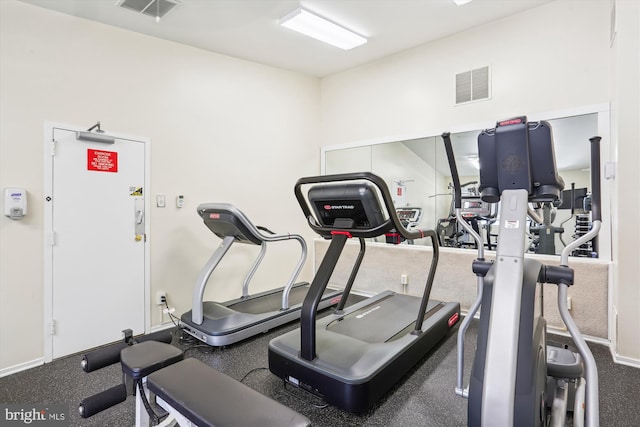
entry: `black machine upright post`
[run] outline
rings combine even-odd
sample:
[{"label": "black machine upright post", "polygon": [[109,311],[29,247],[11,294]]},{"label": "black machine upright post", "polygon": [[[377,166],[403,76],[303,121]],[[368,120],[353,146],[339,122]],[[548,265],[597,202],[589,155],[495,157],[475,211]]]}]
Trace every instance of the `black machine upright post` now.
[{"label": "black machine upright post", "polygon": [[360,248],[359,252],[351,272],[340,300],[335,310],[335,314],[340,314],[343,310],[358,272],[364,256],[366,249],[366,243],[364,238],[359,238]]},{"label": "black machine upright post", "polygon": [[600,168],[600,145],[601,137],[596,136],[589,139],[591,143],[591,166],[592,204],[592,221],[601,221],[601,191]]},{"label": "black machine upright post", "polygon": [[439,247],[437,237],[437,235],[434,230],[425,230],[424,233],[425,237],[428,236],[431,238],[433,254],[428,276],[418,314],[413,334],[418,334],[422,332],[422,326],[434,279],[439,256]]},{"label": "black machine upright post", "polygon": [[316,319],[317,307],[324,292],[344,247],[346,241],[350,236],[346,233],[337,233],[332,236],[331,242],[326,254],[323,259],[313,280],[302,306],[300,326],[301,340],[301,351],[300,355],[303,359],[311,361],[315,359],[316,355]]}]

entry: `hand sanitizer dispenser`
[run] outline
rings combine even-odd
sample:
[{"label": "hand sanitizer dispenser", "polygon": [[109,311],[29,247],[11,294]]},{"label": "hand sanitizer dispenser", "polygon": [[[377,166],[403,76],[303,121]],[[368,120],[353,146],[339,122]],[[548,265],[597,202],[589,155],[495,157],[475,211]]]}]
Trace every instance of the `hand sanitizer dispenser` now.
[{"label": "hand sanitizer dispenser", "polygon": [[4,200],[3,205],[4,215],[14,220],[23,218],[27,213],[27,194],[25,188],[5,188],[4,193]]}]

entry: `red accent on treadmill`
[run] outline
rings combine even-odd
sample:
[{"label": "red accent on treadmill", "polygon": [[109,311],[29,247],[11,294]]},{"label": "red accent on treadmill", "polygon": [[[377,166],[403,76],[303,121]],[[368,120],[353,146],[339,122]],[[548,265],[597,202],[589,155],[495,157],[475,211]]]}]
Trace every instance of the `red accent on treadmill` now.
[{"label": "red accent on treadmill", "polygon": [[385,237],[387,238],[387,243],[391,243],[396,245],[401,243],[402,239],[401,240],[401,236],[399,233],[395,232],[396,233],[385,233]]},{"label": "red accent on treadmill", "polygon": [[448,326],[451,327],[455,325],[459,319],[459,313],[455,312],[448,320]]},{"label": "red accent on treadmill", "polygon": [[210,219],[220,219],[220,213],[210,213],[209,216]]},{"label": "red accent on treadmill", "polygon": [[338,296],[331,299],[330,303],[331,305],[338,304],[341,300],[342,296]]},{"label": "red accent on treadmill", "polygon": [[331,235],[345,235],[349,238],[352,238],[352,236],[350,232],[346,231],[342,231],[334,230],[335,231],[331,231]]}]

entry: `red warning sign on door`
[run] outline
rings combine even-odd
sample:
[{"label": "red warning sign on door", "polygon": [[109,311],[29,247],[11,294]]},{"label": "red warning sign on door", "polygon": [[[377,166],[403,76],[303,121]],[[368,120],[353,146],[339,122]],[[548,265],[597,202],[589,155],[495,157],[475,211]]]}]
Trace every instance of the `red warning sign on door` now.
[{"label": "red warning sign on door", "polygon": [[88,149],[87,154],[87,169],[92,171],[113,172],[118,172],[118,152],[106,151],[100,150]]}]

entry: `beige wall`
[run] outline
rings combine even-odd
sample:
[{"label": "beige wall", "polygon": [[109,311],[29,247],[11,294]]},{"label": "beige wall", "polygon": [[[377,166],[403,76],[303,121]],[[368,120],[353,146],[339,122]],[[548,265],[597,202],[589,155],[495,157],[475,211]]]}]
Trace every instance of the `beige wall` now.
[{"label": "beige wall", "polygon": [[[370,243],[367,247],[365,256],[353,286],[353,291],[368,294],[374,294],[387,290],[421,297],[424,292],[429,267],[432,257],[432,248],[423,246],[393,245],[378,243]],[[572,258],[570,262],[575,272],[575,280],[577,284],[569,289],[568,295],[571,299],[571,313],[582,334],[605,340],[608,334],[607,321],[608,311],[607,290],[610,262],[577,258]],[[459,302],[463,311],[467,311],[476,299],[477,280],[471,269],[471,264],[478,254],[475,250],[440,248],[438,264],[430,297],[436,300]],[[337,288],[343,288],[349,277],[359,250],[359,244],[354,240],[347,245],[339,262],[330,279],[330,286]],[[557,288],[553,285],[544,285],[544,314],[549,326],[558,330],[566,330],[557,308]],[[329,245],[328,241],[318,239],[314,241],[315,265],[319,265]],[[559,265],[559,257],[543,255],[530,255],[544,264]],[[408,276],[408,285],[405,289],[401,283],[401,275]],[[486,259],[493,261],[495,257],[495,252],[487,253]]]},{"label": "beige wall", "polygon": [[[619,317],[609,329],[619,357],[640,362],[640,267],[637,261],[640,250],[640,229],[634,217],[639,210],[639,116],[638,29],[639,23],[638,2],[633,0],[617,0],[618,33],[612,49],[610,38],[611,9],[613,2],[599,1],[558,0],[526,12],[385,58],[379,61],[322,79],[322,143],[326,145],[350,144],[356,141],[386,139],[395,135],[415,134],[432,135],[441,131],[490,125],[499,119],[522,114],[533,114],[611,102],[611,135],[603,134],[603,144],[612,148],[603,153],[603,158],[618,162],[617,178],[603,182],[603,190],[611,200],[611,206],[605,205],[615,216],[606,228],[613,227],[612,304],[607,307]],[[491,100],[454,107],[454,74],[485,65],[491,66]]]},{"label": "beige wall", "polygon": [[[153,202],[150,214],[151,295],[162,288],[179,315],[190,308],[192,288],[199,271],[220,241],[205,228],[194,210],[200,202],[223,201],[237,204],[253,221],[277,231],[309,233],[291,191],[298,177],[318,171],[319,79],[199,50],[65,15],[11,0],[1,0],[0,7],[0,186],[24,186],[29,194],[29,216],[19,222],[0,217],[0,370],[43,357],[43,217],[44,213],[43,130],[45,120],[88,127],[100,120],[104,130],[151,138],[151,178],[149,195],[166,194],[168,208],[158,209]],[[285,243],[269,253],[255,281],[257,290],[274,287],[274,281],[284,282],[291,273],[281,266],[283,259],[291,259],[291,271],[297,259],[296,244]],[[258,252],[240,246],[218,274],[222,284],[238,264],[244,266]],[[224,300],[240,295],[241,278],[228,288],[207,289],[208,298]],[[152,326],[160,324],[160,310],[151,304]],[[184,209],[175,209],[175,195],[184,194],[186,201]]]},{"label": "beige wall", "polygon": [[614,272],[612,338],[617,352],[620,356],[637,361],[640,357],[640,264],[638,260],[640,256],[640,223],[637,215],[640,210],[640,41],[640,3],[636,0],[616,0],[616,34],[611,51],[611,91],[613,158],[617,164],[617,168],[611,208],[614,216],[612,222]]},{"label": "beige wall", "polygon": [[[607,1],[567,1],[561,0],[400,53],[370,64],[324,78],[322,82],[322,145],[329,145],[430,131],[456,131],[455,126],[465,126],[469,129],[479,129],[502,118],[520,114],[531,114],[609,102],[609,6]],[[491,100],[454,106],[454,74],[486,65],[491,67]],[[480,124],[474,128],[466,125]]]},{"label": "beige wall", "polygon": [[[151,138],[151,195],[166,194],[170,202],[176,194],[185,194],[187,202],[184,210],[151,208],[151,290],[164,289],[179,313],[189,308],[192,285],[200,269],[216,245],[193,211],[199,202],[218,200],[236,203],[254,220],[278,231],[293,230],[310,236],[290,191],[296,178],[319,171],[319,146],[432,130],[455,130],[455,126],[484,125],[515,114],[544,112],[612,101],[611,156],[619,162],[612,201],[614,246],[613,301],[618,317],[617,352],[631,360],[640,360],[639,228],[637,217],[639,176],[638,109],[638,1],[618,0],[618,34],[612,50],[609,43],[610,1],[562,0],[323,79],[316,79],[171,43],[34,7],[12,0],[1,0],[0,5],[0,186],[25,186],[29,192],[30,216],[19,222],[0,217],[0,371],[43,357],[43,126],[45,119],[87,127],[99,119],[107,130]],[[492,100],[453,107],[453,73],[490,64],[492,72]],[[267,288],[269,276],[287,275],[276,264],[269,264],[258,281]],[[220,275],[223,279],[252,254],[242,252]],[[266,209],[254,196],[267,194],[279,202]],[[231,290],[208,290],[210,298],[227,298]],[[152,325],[160,324],[160,316],[153,305]]]}]

